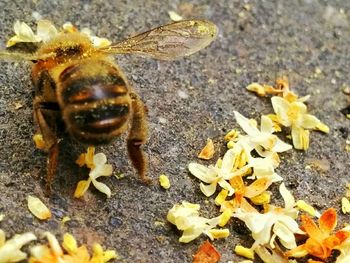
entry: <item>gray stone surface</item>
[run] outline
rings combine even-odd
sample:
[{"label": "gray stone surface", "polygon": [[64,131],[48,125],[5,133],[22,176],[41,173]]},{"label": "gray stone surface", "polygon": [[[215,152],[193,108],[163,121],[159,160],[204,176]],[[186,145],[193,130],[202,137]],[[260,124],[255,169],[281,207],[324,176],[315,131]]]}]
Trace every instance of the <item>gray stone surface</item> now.
[{"label": "gray stone surface", "polygon": [[[213,138],[219,151],[217,158],[225,149],[222,137],[229,129],[237,127],[233,114],[234,109],[253,119],[272,111],[269,100],[259,98],[245,90],[246,85],[254,81],[273,83],[277,75],[288,75],[292,87],[301,95],[311,94],[309,104],[310,111],[331,127],[330,135],[312,132],[310,148],[306,153],[294,150],[282,155],[283,161],[278,170],[297,199],[304,199],[321,211],[332,206],[340,211],[340,200],[345,190],[345,183],[349,181],[349,153],[345,151],[345,141],[349,139],[349,121],[339,111],[348,105],[347,99],[341,91],[343,85],[349,85],[350,56],[349,1],[321,1],[311,0],[289,1],[164,1],[112,1],[38,1],[0,1],[1,48],[12,33],[13,22],[18,19],[33,25],[38,14],[60,26],[68,20],[79,27],[89,27],[97,35],[116,40],[171,21],[166,11],[175,10],[186,18],[206,18],[216,23],[220,30],[217,40],[208,48],[190,57],[173,62],[163,62],[131,56],[119,56],[118,62],[149,108],[150,137],[146,148],[150,161],[149,175],[155,183],[150,186],[141,183],[128,161],[123,137],[111,145],[97,149],[106,153],[114,168],[126,174],[124,179],[109,178],[104,181],[112,188],[113,196],[106,200],[103,194],[92,189],[82,201],[72,198],[76,183],[88,172],[78,168],[73,162],[84,148],[65,136],[62,142],[58,175],[53,185],[54,193],[49,199],[44,196],[44,184],[46,155],[35,149],[31,138],[35,130],[32,115],[33,88],[30,81],[30,67],[29,63],[0,62],[0,212],[7,216],[0,226],[10,235],[31,230],[37,234],[46,229],[61,236],[66,231],[73,233],[79,240],[90,244],[94,241],[102,242],[105,247],[116,249],[125,262],[191,262],[191,256],[206,237],[202,237],[189,244],[179,244],[180,233],[166,221],[166,212],[177,202],[185,200],[201,204],[204,216],[213,216],[219,214],[211,198],[207,204],[199,190],[199,182],[187,172],[187,166],[196,156],[208,137]],[[243,260],[232,253],[235,244],[252,245],[252,239],[234,231],[234,224],[230,224],[231,236],[226,240],[213,242],[222,255],[222,262]],[[41,223],[28,212],[25,199],[30,194],[41,197],[53,211],[53,219]],[[161,173],[168,174],[173,186],[166,192],[158,186],[157,180]],[[66,214],[73,219],[62,227],[60,220]],[[341,215],[340,222],[349,222],[349,217]],[[323,70],[320,75],[314,76],[315,68]],[[164,226],[155,226],[155,221],[165,222]],[[24,106],[15,110],[16,101]],[[272,190],[277,200],[277,185]]]}]

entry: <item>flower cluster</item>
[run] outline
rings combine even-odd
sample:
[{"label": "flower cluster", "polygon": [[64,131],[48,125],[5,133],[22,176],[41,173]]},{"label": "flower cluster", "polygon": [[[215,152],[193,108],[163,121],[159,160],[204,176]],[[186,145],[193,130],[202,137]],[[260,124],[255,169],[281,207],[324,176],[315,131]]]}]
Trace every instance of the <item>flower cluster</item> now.
[{"label": "flower cluster", "polygon": [[269,94],[277,95],[271,98],[271,102],[275,113],[268,116],[279,125],[286,127],[290,127],[294,148],[302,150],[307,150],[309,147],[309,137],[310,133],[309,130],[318,130],[328,134],[329,130],[329,127],[321,122],[319,119],[312,115],[307,113],[307,106],[303,103],[309,99],[309,95],[298,99],[298,95],[290,91],[288,81],[283,79],[278,79],[276,82],[276,87],[272,87],[267,85],[261,85],[257,83],[253,83],[247,86],[247,89],[261,96]]},{"label": "flower cluster", "polygon": [[[62,248],[55,236],[49,232],[45,232],[44,235],[48,240],[48,244],[37,244],[29,249],[30,252],[29,263],[53,263],[57,262],[64,263],[94,263],[98,262],[103,263],[109,262],[110,260],[118,258],[117,253],[113,250],[108,250],[104,251],[100,244],[94,244],[92,250],[93,252],[91,257],[85,245],[78,247],[76,239],[70,234],[66,233],[63,239]],[[37,240],[37,238],[34,234],[30,232],[22,234],[18,234],[7,240],[4,231],[0,228],[0,263],[6,263],[23,261],[23,260],[28,259],[28,255],[21,250],[23,246],[27,245],[31,242]],[[4,216],[0,216],[0,222],[3,217]]]},{"label": "flower cluster", "polygon": [[[63,25],[61,30],[57,30],[50,20],[38,20],[37,23],[37,27],[36,34],[25,22],[16,21],[14,25],[14,29],[15,35],[9,39],[7,43],[7,47],[11,47],[18,43],[32,43],[47,42],[55,38],[59,34],[63,33],[67,33],[78,32],[78,29],[68,22]],[[81,33],[89,37],[90,40],[94,47],[98,48],[110,46],[111,42],[105,38],[100,38],[93,35],[90,29],[86,28],[81,30]]]},{"label": "flower cluster", "polygon": [[[279,156],[283,152],[291,150],[292,146],[279,139],[274,133],[281,131],[281,126],[290,127],[292,131],[293,148],[306,150],[309,146],[309,129],[317,129],[325,132],[329,131],[328,127],[315,117],[307,113],[305,102],[310,96],[300,98],[289,90],[288,82],[278,79],[276,87],[262,86],[256,83],[251,85],[247,88],[262,96],[273,93],[272,102],[275,114],[261,116],[261,123],[259,128],[256,121],[245,117],[238,112],[234,112],[236,120],[244,133],[232,129],[225,137],[228,151],[212,165],[205,165],[193,162],[188,165],[190,173],[201,181],[199,187],[203,194],[208,197],[212,196],[216,193],[215,202],[220,208],[220,215],[211,219],[199,217],[199,205],[190,204],[190,211],[186,202],[174,206],[168,213],[168,220],[184,232],[180,242],[188,242],[196,238],[202,233],[206,234],[216,226],[223,227],[234,217],[243,221],[251,232],[254,242],[251,248],[247,248],[237,245],[235,249],[237,254],[253,259],[255,253],[265,262],[289,262],[289,257],[294,258],[310,255],[321,260],[326,260],[335,248],[341,253],[336,262],[342,263],[349,259],[350,229],[345,228],[331,235],[336,225],[336,214],[334,209],[329,209],[322,215],[303,200],[296,201],[290,191],[286,188],[282,177],[276,171],[281,162]],[[271,195],[268,189],[274,183],[279,183],[279,192],[284,201],[284,207],[280,207],[270,204]],[[308,237],[304,244],[297,246],[296,236],[304,235]],[[319,218],[319,229],[313,222],[310,216]],[[297,222],[300,211],[307,213],[300,216],[302,222],[300,228]]]}]

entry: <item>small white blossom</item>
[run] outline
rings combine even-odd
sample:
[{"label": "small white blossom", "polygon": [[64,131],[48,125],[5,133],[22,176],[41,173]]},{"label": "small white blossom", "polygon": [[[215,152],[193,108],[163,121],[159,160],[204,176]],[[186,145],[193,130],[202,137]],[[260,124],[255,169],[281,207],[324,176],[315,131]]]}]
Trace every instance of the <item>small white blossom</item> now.
[{"label": "small white blossom", "polygon": [[294,208],[295,202],[293,197],[282,183],[280,187],[280,192],[285,202],[285,207],[283,208],[269,206],[269,211],[263,214],[256,212],[245,212],[241,209],[237,209],[233,216],[238,218],[245,222],[246,226],[252,231],[252,236],[255,241],[252,247],[254,249],[256,246],[269,244],[274,249],[274,241],[277,236],[282,245],[287,248],[291,249],[296,247],[296,243],[294,235],[296,233],[304,233],[299,229],[298,224],[295,220],[297,215],[297,210]]},{"label": "small white blossom", "polygon": [[[93,165],[91,165],[89,160],[85,160],[84,163],[88,165],[88,166],[91,170],[89,174],[89,179],[87,180],[83,180],[79,182],[75,192],[74,196],[78,198],[84,195],[91,183],[95,186],[96,189],[105,194],[109,197],[111,196],[111,191],[109,187],[105,184],[97,181],[98,178],[102,176],[108,176],[112,175],[113,169],[111,165],[110,164],[106,164],[107,160],[106,155],[102,153],[98,153],[98,154],[93,155],[92,164]],[[88,153],[85,158],[89,158],[89,157]]]},{"label": "small white blossom", "polygon": [[[207,235],[211,239],[225,237],[228,235],[222,235],[224,231],[226,233],[229,231],[226,229],[213,229],[218,225],[220,221],[220,216],[210,219],[199,216],[200,205],[184,201],[180,204],[175,204],[169,211],[167,215],[167,220],[171,223],[175,225],[178,229],[183,231],[183,233],[179,240],[179,242],[187,243],[193,240],[199,236],[203,233]],[[215,232],[218,232],[219,230],[218,236],[215,236]]]}]

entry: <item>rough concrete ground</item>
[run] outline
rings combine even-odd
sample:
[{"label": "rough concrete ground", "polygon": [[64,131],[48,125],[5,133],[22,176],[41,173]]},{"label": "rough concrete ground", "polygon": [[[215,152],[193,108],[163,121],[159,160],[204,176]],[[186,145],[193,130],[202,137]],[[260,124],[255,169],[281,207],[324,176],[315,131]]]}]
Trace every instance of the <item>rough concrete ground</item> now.
[{"label": "rough concrete ground", "polygon": [[[216,23],[220,30],[217,40],[209,47],[195,55],[173,62],[163,62],[131,56],[119,56],[118,62],[149,108],[150,137],[146,148],[150,161],[150,176],[155,183],[149,187],[139,181],[127,158],[124,142],[125,136],[111,145],[97,149],[105,153],[115,168],[126,175],[123,179],[108,178],[104,181],[112,188],[113,196],[107,200],[103,194],[92,189],[82,201],[72,198],[76,183],[87,173],[75,166],[74,161],[84,148],[67,137],[62,140],[58,175],[53,185],[54,193],[50,198],[45,198],[43,180],[45,173],[46,155],[35,149],[31,138],[35,130],[32,115],[33,89],[29,77],[30,67],[27,63],[0,62],[0,142],[2,150],[0,164],[0,213],[7,215],[1,226],[8,235],[30,231],[38,233],[46,229],[61,236],[66,231],[73,233],[81,242],[99,241],[106,247],[116,249],[125,262],[191,262],[191,256],[206,238],[202,237],[189,244],[179,244],[180,233],[166,221],[166,212],[177,202],[185,200],[201,204],[204,215],[209,217],[219,214],[211,198],[207,204],[199,189],[199,182],[186,171],[188,163],[194,160],[208,137],[213,138],[219,151],[216,157],[223,153],[225,148],[222,138],[225,132],[237,126],[233,116],[234,109],[249,117],[258,119],[260,115],[272,112],[269,100],[259,98],[245,90],[246,85],[254,81],[273,83],[278,75],[288,76],[292,87],[301,95],[311,94],[309,108],[312,113],[330,126],[330,135],[312,132],[310,148],[306,153],[294,150],[282,155],[283,161],[278,170],[297,199],[304,199],[321,211],[331,206],[340,211],[340,201],[350,176],[349,153],[345,151],[345,142],[349,139],[350,123],[339,111],[349,103],[342,91],[342,85],[349,85],[350,53],[349,1],[319,1],[313,0],[285,1],[176,1],[112,1],[34,1],[0,1],[1,47],[12,33],[13,22],[18,19],[34,26],[38,14],[59,26],[68,20],[79,27],[88,27],[98,35],[116,40],[169,22],[168,10],[173,10],[187,18],[206,18]],[[226,240],[213,242],[222,255],[222,262],[243,260],[234,254],[232,249],[236,244],[251,245],[253,239],[235,232],[231,225],[231,236]],[[53,212],[53,219],[41,223],[28,212],[25,199],[30,194],[41,197]],[[168,174],[173,186],[166,192],[158,186],[157,181],[161,173]],[[62,227],[60,220],[66,214],[73,219]],[[340,223],[349,222],[349,217],[340,214]],[[277,198],[279,189],[275,186],[271,189]],[[322,69],[322,74],[315,75],[316,68]],[[15,103],[19,103],[24,106],[16,110]],[[164,225],[155,225],[155,221],[163,221]]]}]

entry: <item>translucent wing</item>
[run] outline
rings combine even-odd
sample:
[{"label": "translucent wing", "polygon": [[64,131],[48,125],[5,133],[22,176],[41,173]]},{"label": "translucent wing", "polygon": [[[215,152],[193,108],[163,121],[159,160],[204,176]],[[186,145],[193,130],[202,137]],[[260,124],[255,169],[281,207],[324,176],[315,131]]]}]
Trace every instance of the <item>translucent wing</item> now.
[{"label": "translucent wing", "polygon": [[167,60],[172,60],[179,57],[191,55],[209,45],[216,37],[218,29],[217,29],[216,25],[209,21],[203,20],[185,20],[162,26],[140,34],[105,48],[101,48],[100,51],[112,54],[137,54],[158,59]]}]

